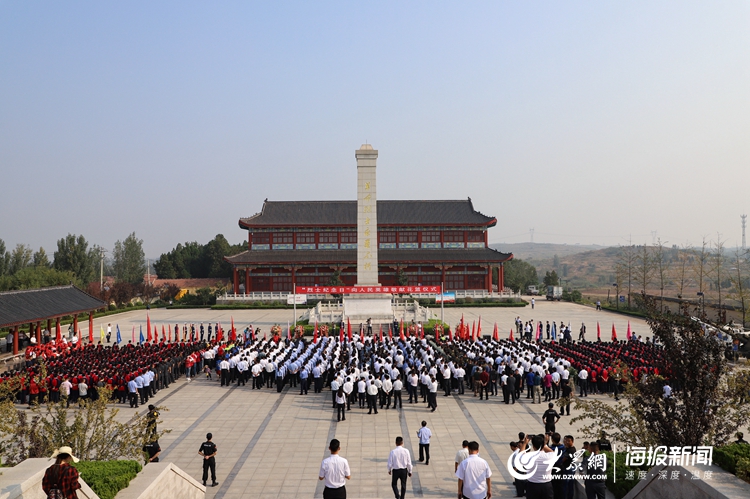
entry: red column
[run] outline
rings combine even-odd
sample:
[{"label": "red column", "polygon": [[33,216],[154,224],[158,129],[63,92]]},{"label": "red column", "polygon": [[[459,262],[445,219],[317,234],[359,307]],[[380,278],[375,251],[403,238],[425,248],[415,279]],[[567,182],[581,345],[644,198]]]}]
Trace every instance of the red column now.
[{"label": "red column", "polygon": [[237,294],[239,293],[239,281],[238,270],[235,266],[233,269],[233,285],[234,293]]},{"label": "red column", "polygon": [[488,247],[488,230],[485,230],[484,233],[484,239],[485,247]]},{"label": "red column", "polygon": [[[79,315],[75,314],[73,320],[73,329],[76,334],[78,333],[78,316]],[[80,341],[80,338],[79,339]]]},{"label": "red column", "polygon": [[492,293],[492,267],[488,265],[488,271],[486,277],[487,289],[490,294]]},{"label": "red column", "polygon": [[504,266],[502,263],[498,268],[498,290],[501,291],[504,289]]},{"label": "red column", "polygon": [[40,345],[41,345],[42,340],[41,335],[41,322],[37,322],[36,325],[36,331],[37,344]]},{"label": "red column", "polygon": [[[89,331],[92,336],[93,334],[93,329],[94,323],[93,325],[94,316],[93,318],[94,313],[93,312],[89,312],[89,320],[88,318],[89,326]],[[81,337],[79,337],[79,342],[83,341]],[[101,342],[101,338],[100,336],[100,340]],[[77,320],[77,315],[76,318]]]},{"label": "red column", "polygon": [[245,271],[245,293],[248,294],[251,292],[250,283],[250,270],[246,268]]},{"label": "red column", "polygon": [[15,326],[13,333],[13,354],[16,355],[18,354],[18,349],[19,351],[18,345],[19,345],[18,341],[18,337],[19,331],[18,326]]}]

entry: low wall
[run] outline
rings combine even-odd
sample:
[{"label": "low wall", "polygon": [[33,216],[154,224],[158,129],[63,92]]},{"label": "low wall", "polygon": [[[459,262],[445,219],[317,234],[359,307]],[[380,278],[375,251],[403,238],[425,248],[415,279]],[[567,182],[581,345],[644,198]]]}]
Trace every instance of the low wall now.
[{"label": "low wall", "polygon": [[[14,467],[10,468],[0,468],[0,499],[46,499],[46,495],[42,489],[42,482],[46,469],[54,463],[54,460],[45,458],[34,458],[26,460]],[[100,499],[84,481],[79,478],[81,489],[77,492],[79,499]]]},{"label": "low wall", "polygon": [[148,463],[139,474],[130,482],[129,486],[118,493],[115,499],[160,499],[169,498],[192,499],[204,499],[206,488],[198,481],[170,462]]},{"label": "low wall", "polygon": [[[737,499],[750,497],[750,485],[727,472],[716,466],[656,466],[649,471],[646,479],[640,481],[623,499],[656,499],[669,498],[692,499],[716,498],[721,499]],[[672,472],[679,473],[679,479],[671,480]],[[666,472],[666,479],[659,479],[660,473]],[[705,479],[707,470],[711,473],[711,479]],[[698,475],[701,479],[693,479]]]}]

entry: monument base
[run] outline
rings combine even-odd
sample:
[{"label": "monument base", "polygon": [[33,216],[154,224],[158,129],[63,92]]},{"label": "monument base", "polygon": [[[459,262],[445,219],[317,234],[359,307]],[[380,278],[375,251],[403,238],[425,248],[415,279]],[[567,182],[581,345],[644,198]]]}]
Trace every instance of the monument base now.
[{"label": "monument base", "polygon": [[353,322],[364,322],[368,319],[371,319],[373,324],[385,323],[389,323],[393,320],[394,316],[392,305],[392,296],[389,294],[365,294],[361,295],[345,295],[343,299],[343,316]]}]

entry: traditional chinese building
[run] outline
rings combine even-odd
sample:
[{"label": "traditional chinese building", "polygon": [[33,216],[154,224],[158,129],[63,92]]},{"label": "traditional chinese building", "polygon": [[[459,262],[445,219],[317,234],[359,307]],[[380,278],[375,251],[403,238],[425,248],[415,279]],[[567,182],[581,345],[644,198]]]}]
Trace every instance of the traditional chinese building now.
[{"label": "traditional chinese building", "polygon": [[[248,231],[248,250],[225,258],[233,267],[234,293],[267,291],[292,292],[294,286],[327,286],[336,272],[345,285],[355,285],[357,281],[357,201],[270,201],[266,200],[260,213],[239,220],[239,226]],[[408,280],[408,285],[444,285],[444,290],[493,290],[492,279],[493,269],[498,268],[499,290],[503,290],[503,263],[513,258],[512,254],[502,253],[488,247],[488,229],[496,225],[498,219],[482,214],[474,209],[471,199],[457,201],[377,201],[378,281],[383,286],[397,285],[400,271]]]}]

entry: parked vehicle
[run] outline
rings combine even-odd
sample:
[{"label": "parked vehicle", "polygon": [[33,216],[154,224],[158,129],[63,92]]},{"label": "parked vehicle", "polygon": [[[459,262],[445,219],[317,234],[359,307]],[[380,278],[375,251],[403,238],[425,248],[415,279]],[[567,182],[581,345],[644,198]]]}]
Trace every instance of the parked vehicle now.
[{"label": "parked vehicle", "polygon": [[539,291],[538,287],[534,285],[530,285],[527,287],[527,291],[528,295],[536,296],[540,294]]},{"label": "parked vehicle", "polygon": [[547,289],[546,298],[548,301],[553,300],[561,301],[563,293],[563,288],[560,286],[548,286]]}]

